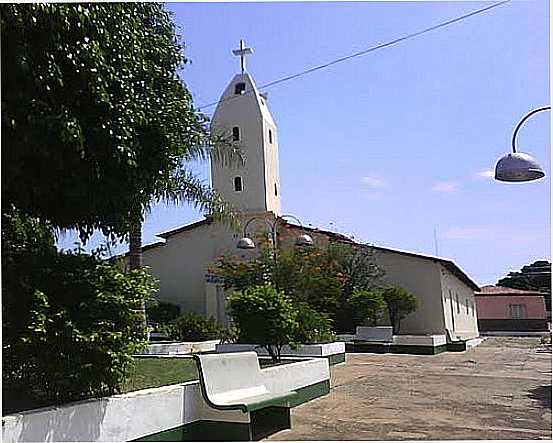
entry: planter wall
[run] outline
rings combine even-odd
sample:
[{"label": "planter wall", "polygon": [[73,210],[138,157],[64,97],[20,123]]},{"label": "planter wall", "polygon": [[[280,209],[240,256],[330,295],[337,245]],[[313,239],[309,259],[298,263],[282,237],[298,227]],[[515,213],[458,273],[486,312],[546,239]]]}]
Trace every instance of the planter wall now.
[{"label": "planter wall", "polygon": [[[334,343],[314,344],[303,344],[298,346],[297,349],[293,349],[288,346],[283,346],[281,354],[282,356],[313,357],[324,357],[328,359],[331,364],[339,363],[345,361],[345,342],[332,342]],[[223,344],[218,344],[216,347],[216,353],[255,351],[258,355],[265,356],[269,355],[267,351],[264,348],[254,344],[242,344],[227,343]]]},{"label": "planter wall", "polygon": [[393,327],[384,326],[370,327],[358,326],[356,329],[356,339],[361,340],[381,342],[392,342],[393,338]]},{"label": "planter wall", "polygon": [[416,346],[430,346],[434,347],[439,346],[446,345],[446,335],[397,335],[393,337],[393,345]]},{"label": "planter wall", "polygon": [[189,354],[198,352],[215,351],[216,345],[220,343],[220,340],[209,340],[211,341],[191,342],[170,342],[150,343],[147,349],[142,353],[146,355],[174,355]]},{"label": "planter wall", "polygon": [[[229,440],[234,433],[250,421],[249,414],[238,411],[221,411],[210,408],[203,399],[198,380],[185,383],[144,390],[103,398],[71,403],[63,406],[37,409],[14,414],[3,417],[2,438],[5,443],[40,441],[108,441],[155,440],[160,441],[193,439],[198,440],[208,432],[227,436],[224,440]],[[293,390],[299,391],[299,404],[330,392],[329,365],[327,359],[307,359],[289,364],[262,369],[265,382],[278,392]]]}]

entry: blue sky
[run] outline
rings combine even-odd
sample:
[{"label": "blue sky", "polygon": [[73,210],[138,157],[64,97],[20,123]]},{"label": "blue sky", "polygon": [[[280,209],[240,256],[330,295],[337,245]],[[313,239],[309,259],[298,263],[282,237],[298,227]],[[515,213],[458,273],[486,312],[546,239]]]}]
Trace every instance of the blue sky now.
[{"label": "blue sky", "polygon": [[[437,31],[270,88],[268,104],[279,128],[282,210],[297,215],[304,223],[353,235],[357,240],[427,254],[435,253],[434,233],[437,229],[439,255],[455,260],[478,284],[494,283],[499,277],[534,260],[550,256],[550,113],[539,113],[527,122],[519,134],[519,149],[534,154],[546,171],[547,179],[527,184],[502,184],[486,176],[500,156],[509,151],[512,132],[519,119],[531,109],[550,103],[548,1],[512,1],[508,4]],[[239,61],[230,54],[242,37],[255,51],[248,61],[248,71],[260,85],[487,6],[491,2],[284,2],[280,3],[173,3],[166,5],[174,12],[190,63],[182,72],[182,78],[192,93],[197,106],[216,101],[234,74],[239,70]],[[144,243],[154,242],[156,233],[202,218],[192,208],[156,206],[145,220]],[[75,237],[68,234],[60,239],[60,247],[71,247]],[[208,164],[197,165],[196,170],[208,180]],[[101,239],[96,236],[89,246],[95,247]]]}]

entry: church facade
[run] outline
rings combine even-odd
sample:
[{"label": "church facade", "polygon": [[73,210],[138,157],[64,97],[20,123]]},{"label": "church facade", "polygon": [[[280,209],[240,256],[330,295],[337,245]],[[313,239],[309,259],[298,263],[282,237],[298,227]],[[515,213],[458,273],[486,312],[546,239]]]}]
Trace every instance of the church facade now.
[{"label": "church facade", "polygon": [[[278,248],[293,247],[296,236],[307,232],[317,245],[323,246],[329,242],[354,243],[351,239],[338,233],[291,224],[282,217],[281,206],[277,127],[268,107],[267,97],[260,93],[251,76],[245,71],[245,56],[252,51],[241,42],[241,48],[232,52],[241,57],[241,72],[233,77],[223,93],[213,116],[211,130],[216,134],[229,138],[238,143],[245,157],[244,165],[224,165],[212,160],[211,169],[212,186],[222,197],[240,211],[241,226],[248,225],[248,236],[253,237],[257,233],[266,232],[268,224],[275,225]],[[232,255],[247,260],[256,254],[255,250],[237,249],[237,243],[244,234],[207,218],[157,235],[163,240],[143,247],[143,263],[161,283],[157,299],[179,305],[182,311],[193,311],[206,316],[212,316],[224,325],[228,320],[225,310],[226,294],[220,281],[208,269],[219,256]],[[419,298],[419,309],[402,321],[402,334],[448,334],[452,337],[472,338],[478,336],[474,294],[479,288],[463,271],[450,260],[370,245],[373,250],[376,263],[386,271],[386,283],[403,287]]]}]

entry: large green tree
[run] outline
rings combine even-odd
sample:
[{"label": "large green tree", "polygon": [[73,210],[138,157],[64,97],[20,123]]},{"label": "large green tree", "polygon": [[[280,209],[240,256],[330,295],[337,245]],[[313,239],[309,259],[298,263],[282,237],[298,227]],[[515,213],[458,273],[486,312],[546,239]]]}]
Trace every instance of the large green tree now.
[{"label": "large green tree", "polygon": [[523,266],[520,271],[513,271],[509,272],[508,276],[501,279],[496,283],[499,286],[509,287],[514,289],[531,290],[542,292],[545,294],[545,299],[548,311],[551,311],[551,262],[544,260],[539,260],[527,265]]},{"label": "large green tree", "polygon": [[194,111],[191,95],[176,73],[186,62],[170,13],[159,3],[90,3],[86,4],[5,4],[0,6],[2,67],[2,197],[4,205],[11,204],[30,216],[37,217],[58,228],[77,229],[84,240],[97,228],[107,235],[123,237],[132,232],[135,252],[140,244],[140,224],[145,210],[154,200],[188,201],[213,214],[224,212],[225,204],[187,169],[186,162],[211,155],[215,145],[209,134],[206,119]]}]

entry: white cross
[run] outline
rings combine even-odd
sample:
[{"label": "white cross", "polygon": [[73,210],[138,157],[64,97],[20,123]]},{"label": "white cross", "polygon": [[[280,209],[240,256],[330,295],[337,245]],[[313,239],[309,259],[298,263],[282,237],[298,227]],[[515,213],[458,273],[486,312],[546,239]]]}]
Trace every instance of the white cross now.
[{"label": "white cross", "polygon": [[253,53],[253,52],[252,48],[249,48],[245,46],[245,44],[244,40],[240,40],[240,48],[235,50],[232,50],[232,53],[237,56],[240,56],[241,66],[241,72],[244,73],[246,69],[246,56]]}]

